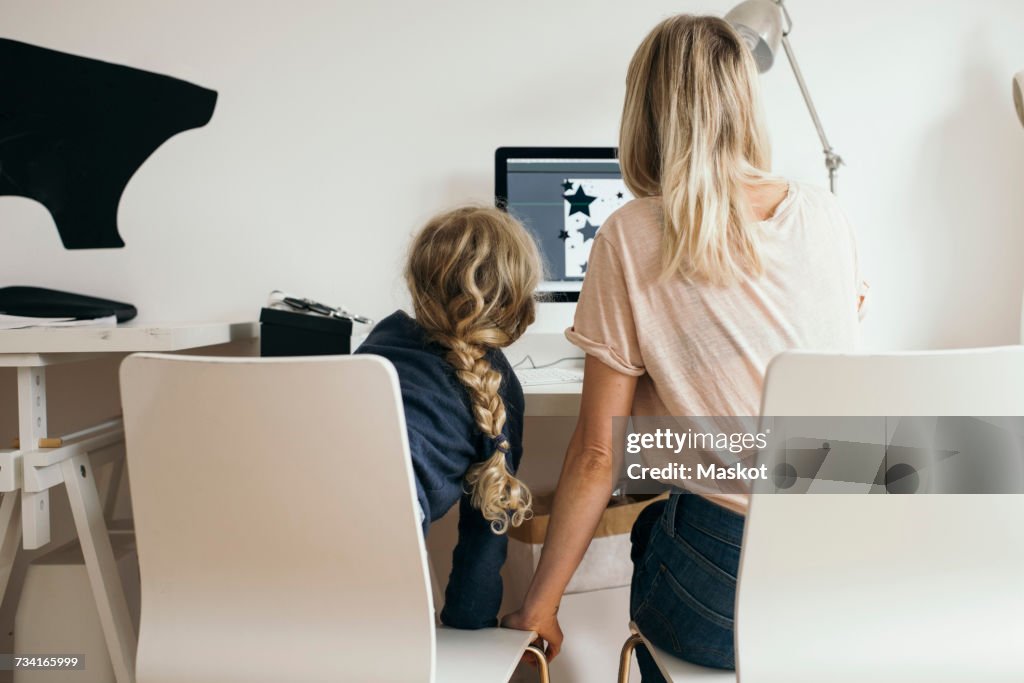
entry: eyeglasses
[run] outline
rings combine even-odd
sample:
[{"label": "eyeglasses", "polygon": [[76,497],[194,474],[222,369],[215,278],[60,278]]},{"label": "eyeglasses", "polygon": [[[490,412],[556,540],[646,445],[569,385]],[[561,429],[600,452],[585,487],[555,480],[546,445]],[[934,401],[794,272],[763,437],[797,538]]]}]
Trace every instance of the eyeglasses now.
[{"label": "eyeglasses", "polygon": [[307,311],[328,317],[343,319],[355,322],[373,325],[373,320],[367,317],[351,313],[343,307],[333,307],[309,299],[292,296],[275,289],[270,296],[270,305],[283,304],[294,310]]}]

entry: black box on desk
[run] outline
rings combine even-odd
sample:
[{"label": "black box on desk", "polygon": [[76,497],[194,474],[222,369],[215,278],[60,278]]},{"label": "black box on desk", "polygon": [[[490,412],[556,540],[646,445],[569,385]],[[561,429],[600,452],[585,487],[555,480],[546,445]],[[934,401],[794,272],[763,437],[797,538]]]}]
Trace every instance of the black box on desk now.
[{"label": "black box on desk", "polygon": [[263,308],[260,315],[261,329],[261,357],[327,355],[350,354],[353,324],[351,320],[330,317],[312,313]]}]

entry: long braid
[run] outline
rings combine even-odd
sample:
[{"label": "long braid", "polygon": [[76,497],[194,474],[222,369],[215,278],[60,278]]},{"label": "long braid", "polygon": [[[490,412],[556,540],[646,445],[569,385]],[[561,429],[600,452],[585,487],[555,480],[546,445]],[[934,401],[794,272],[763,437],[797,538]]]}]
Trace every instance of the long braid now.
[{"label": "long braid", "polygon": [[[471,467],[466,476],[466,482],[471,488],[473,505],[484,512],[485,518],[491,519],[493,531],[504,534],[510,524],[516,527],[531,516],[532,497],[528,488],[508,471],[506,456],[511,447],[503,431],[506,420],[505,404],[499,393],[502,377],[487,360],[485,347],[459,339],[452,339],[447,359],[455,369],[456,375],[468,391],[476,424],[495,449],[488,459]],[[493,511],[493,518],[487,515]]]}]

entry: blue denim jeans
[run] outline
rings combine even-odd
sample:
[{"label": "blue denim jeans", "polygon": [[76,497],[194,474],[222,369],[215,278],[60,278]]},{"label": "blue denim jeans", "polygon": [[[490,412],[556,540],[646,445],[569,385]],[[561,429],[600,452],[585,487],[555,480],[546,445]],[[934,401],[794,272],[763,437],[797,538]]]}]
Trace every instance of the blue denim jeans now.
[{"label": "blue denim jeans", "polygon": [[[631,588],[630,615],[646,638],[658,647],[692,663],[722,669],[734,669],[734,609],[737,575],[744,518],[695,494],[673,493],[668,500],[650,505],[638,517],[631,534],[634,569]],[[641,645],[635,650],[644,683],[659,683],[665,680],[645,647]]]}]

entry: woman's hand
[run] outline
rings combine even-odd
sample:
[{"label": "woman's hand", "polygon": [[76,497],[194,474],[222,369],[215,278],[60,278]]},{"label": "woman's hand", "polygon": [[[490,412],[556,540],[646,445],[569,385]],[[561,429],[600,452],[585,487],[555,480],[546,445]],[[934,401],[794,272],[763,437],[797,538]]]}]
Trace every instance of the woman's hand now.
[{"label": "woman's hand", "polygon": [[557,608],[537,614],[531,614],[525,607],[504,617],[501,622],[502,627],[526,631],[534,631],[542,643],[534,643],[541,645],[549,662],[555,658],[560,651],[564,637],[557,618]]}]

